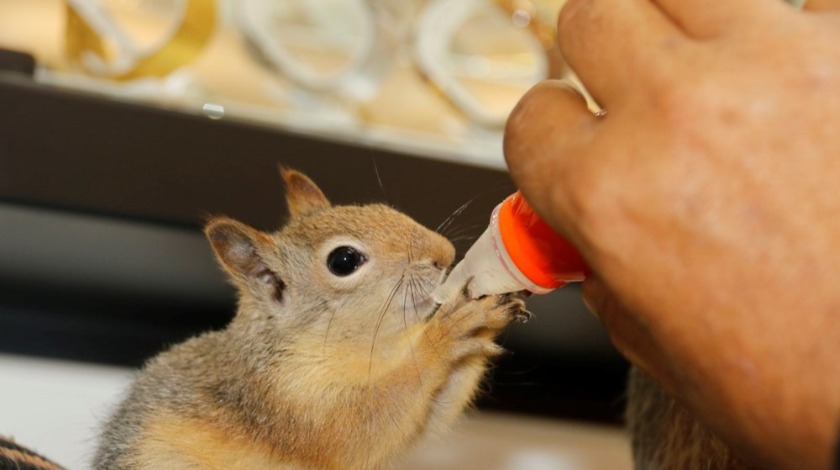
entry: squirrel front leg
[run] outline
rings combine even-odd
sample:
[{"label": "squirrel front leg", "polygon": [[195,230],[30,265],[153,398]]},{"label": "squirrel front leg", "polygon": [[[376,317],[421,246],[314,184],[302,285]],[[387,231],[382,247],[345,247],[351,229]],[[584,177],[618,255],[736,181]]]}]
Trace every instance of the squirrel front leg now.
[{"label": "squirrel front leg", "polygon": [[511,296],[489,296],[476,301],[470,301],[466,292],[449,305],[444,305],[429,322],[429,329],[437,332],[439,344],[451,343],[453,359],[448,379],[435,396],[426,427],[426,434],[431,436],[439,434],[449,428],[471,402],[486,371],[488,359],[500,354],[505,350],[494,342],[499,332],[514,322],[526,322],[530,317],[522,300]]},{"label": "squirrel front leg", "polygon": [[[505,296],[497,296],[473,300],[463,297],[444,305],[425,323],[407,332],[406,340],[410,351],[401,365],[369,385],[365,400],[373,428],[391,431],[378,433],[380,446],[376,449],[365,448],[363,468],[377,468],[374,463],[388,460],[388,455],[396,455],[402,447],[446,428],[456,419],[471,400],[484,373],[486,360],[503,352],[493,341],[498,332],[514,321],[528,319],[521,300]],[[383,436],[393,440],[389,443],[383,442]]]}]

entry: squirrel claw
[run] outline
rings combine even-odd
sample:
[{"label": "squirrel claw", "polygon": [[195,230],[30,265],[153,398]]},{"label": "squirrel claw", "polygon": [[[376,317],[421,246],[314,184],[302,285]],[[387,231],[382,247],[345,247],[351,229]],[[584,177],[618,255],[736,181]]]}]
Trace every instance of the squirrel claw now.
[{"label": "squirrel claw", "polygon": [[533,313],[523,308],[513,311],[514,321],[520,323],[526,323],[534,317]]},{"label": "squirrel claw", "polygon": [[470,290],[470,286],[474,279],[474,276],[470,276],[466,281],[462,288],[460,293],[463,298],[466,299],[473,299],[472,294]]},{"label": "squirrel claw", "polygon": [[512,294],[507,294],[499,297],[498,305],[503,305],[507,304],[509,314],[511,315],[514,321],[521,323],[527,323],[533,316],[533,314],[525,308],[525,302],[521,295],[517,293]]}]

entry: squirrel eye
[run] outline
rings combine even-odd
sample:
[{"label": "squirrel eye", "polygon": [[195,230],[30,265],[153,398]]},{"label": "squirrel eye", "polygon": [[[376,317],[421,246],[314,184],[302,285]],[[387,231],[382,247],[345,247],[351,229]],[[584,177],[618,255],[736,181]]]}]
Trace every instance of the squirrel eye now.
[{"label": "squirrel eye", "polygon": [[354,272],[367,261],[365,255],[353,247],[347,246],[340,246],[332,251],[328,256],[327,261],[327,265],[330,271],[337,276],[348,276]]}]

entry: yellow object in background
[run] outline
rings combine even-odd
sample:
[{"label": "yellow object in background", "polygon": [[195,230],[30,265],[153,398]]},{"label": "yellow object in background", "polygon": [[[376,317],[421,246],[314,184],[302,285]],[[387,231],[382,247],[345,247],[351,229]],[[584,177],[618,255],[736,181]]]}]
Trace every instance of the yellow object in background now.
[{"label": "yellow object in background", "polygon": [[142,50],[101,5],[94,0],[69,0],[65,3],[67,16],[65,36],[65,52],[69,60],[89,73],[114,79],[123,80],[145,77],[164,77],[196,58],[214,34],[217,20],[217,5],[215,0],[185,0],[182,14],[170,28],[171,32],[161,43]]}]

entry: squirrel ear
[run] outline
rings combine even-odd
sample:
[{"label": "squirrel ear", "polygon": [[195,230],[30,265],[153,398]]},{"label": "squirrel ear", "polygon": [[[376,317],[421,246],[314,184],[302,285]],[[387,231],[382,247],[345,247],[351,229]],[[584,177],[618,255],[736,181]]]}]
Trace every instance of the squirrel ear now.
[{"label": "squirrel ear", "polygon": [[234,220],[222,217],[212,219],[205,229],[205,233],[223,267],[238,284],[251,285],[256,282],[270,285],[274,290],[274,295],[277,300],[281,300],[285,285],[276,273],[271,270],[260,254],[260,247],[273,244],[273,240],[266,234]]},{"label": "squirrel ear", "polygon": [[331,204],[324,194],[312,180],[302,173],[287,168],[281,167],[280,172],[286,186],[286,197],[290,215],[293,218],[316,210],[328,208]]}]

